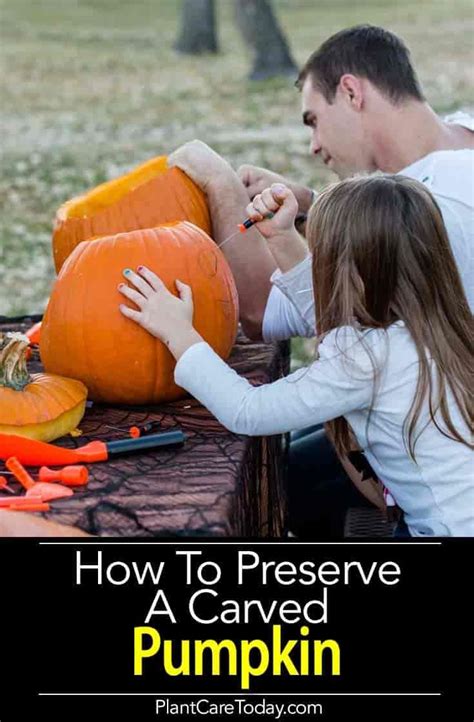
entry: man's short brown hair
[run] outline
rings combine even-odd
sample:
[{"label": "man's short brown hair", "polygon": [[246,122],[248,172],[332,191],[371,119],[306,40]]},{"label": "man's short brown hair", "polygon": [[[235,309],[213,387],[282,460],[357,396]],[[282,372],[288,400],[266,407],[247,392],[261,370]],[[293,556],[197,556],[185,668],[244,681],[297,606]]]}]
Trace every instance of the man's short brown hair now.
[{"label": "man's short brown hair", "polygon": [[297,87],[301,88],[307,77],[310,77],[315,88],[322,92],[327,102],[331,103],[334,99],[341,76],[347,73],[366,78],[394,103],[410,98],[423,101],[424,97],[414,69],[411,63],[409,51],[401,39],[392,33],[382,28],[369,25],[360,25],[341,31],[330,37],[309,58],[302,69],[296,82]]}]

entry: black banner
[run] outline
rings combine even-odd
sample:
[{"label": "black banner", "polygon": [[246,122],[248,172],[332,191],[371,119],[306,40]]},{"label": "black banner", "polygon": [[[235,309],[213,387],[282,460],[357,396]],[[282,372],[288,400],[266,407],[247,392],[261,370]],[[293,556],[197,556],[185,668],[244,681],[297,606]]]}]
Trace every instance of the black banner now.
[{"label": "black banner", "polygon": [[132,718],[139,720],[198,718],[320,719],[411,720],[423,713],[428,719],[469,720],[467,682],[470,641],[468,577],[470,542],[463,540],[316,543],[231,541],[88,541],[2,539],[2,674],[0,706],[0,722],[34,719],[63,720],[85,714],[90,720]]}]

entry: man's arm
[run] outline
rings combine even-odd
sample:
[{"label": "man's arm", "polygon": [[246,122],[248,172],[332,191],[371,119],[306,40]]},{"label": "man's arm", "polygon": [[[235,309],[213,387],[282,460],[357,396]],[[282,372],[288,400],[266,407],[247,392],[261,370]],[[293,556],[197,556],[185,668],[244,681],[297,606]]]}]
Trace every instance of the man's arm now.
[{"label": "man's arm", "polygon": [[[250,338],[256,340],[262,339],[262,327],[265,310],[271,287],[270,277],[277,267],[276,263],[268,248],[265,240],[255,228],[250,228],[244,233],[239,233],[221,248],[231,268],[236,284],[239,298],[240,318],[244,332]],[[215,240],[218,246],[237,230],[237,226],[246,218],[245,210],[248,200],[244,189],[236,174],[233,171],[225,177],[220,178],[218,182],[209,184],[207,195]]]},{"label": "man's arm", "polygon": [[[168,162],[181,168],[206,193],[212,220],[214,240],[218,246],[237,230],[238,225],[245,219],[245,209],[249,200],[245,188],[235,172],[227,162],[205,144],[199,141],[194,141],[186,144],[170,155]],[[265,309],[271,286],[270,276],[277,267],[264,239],[254,228],[250,228],[246,233],[239,233],[221,248],[232,270],[239,295],[240,318],[244,332],[251,339],[258,340],[262,339],[262,326]]]}]

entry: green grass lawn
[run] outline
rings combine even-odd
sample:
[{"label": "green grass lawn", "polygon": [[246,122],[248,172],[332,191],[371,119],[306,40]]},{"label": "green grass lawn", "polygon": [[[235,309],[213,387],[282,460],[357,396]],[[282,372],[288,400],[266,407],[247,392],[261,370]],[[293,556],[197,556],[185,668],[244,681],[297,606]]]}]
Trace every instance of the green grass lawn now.
[{"label": "green grass lawn", "polygon": [[[247,162],[263,165],[317,186],[332,177],[308,156],[308,135],[300,121],[299,98],[289,79],[251,84],[246,79],[251,59],[234,25],[230,0],[218,0],[220,55],[193,58],[178,55],[171,49],[178,29],[180,2],[173,0],[6,0],[0,4],[2,77],[1,95],[2,121],[1,221],[0,236],[0,315],[43,311],[54,277],[50,246],[52,218],[57,207],[70,197],[119,174],[151,156],[166,153],[195,136],[209,143],[236,165]],[[336,30],[360,22],[378,23],[400,34],[410,46],[430,103],[441,112],[469,106],[472,101],[469,91],[472,62],[472,3],[462,1],[369,1],[357,3],[339,0],[283,0],[274,3],[298,64],[303,62],[319,43]]]}]

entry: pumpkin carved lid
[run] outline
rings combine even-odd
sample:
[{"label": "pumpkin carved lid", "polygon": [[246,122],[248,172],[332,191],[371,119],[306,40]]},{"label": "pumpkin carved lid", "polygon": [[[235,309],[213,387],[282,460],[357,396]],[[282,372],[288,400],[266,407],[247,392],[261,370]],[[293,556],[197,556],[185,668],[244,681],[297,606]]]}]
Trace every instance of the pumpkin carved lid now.
[{"label": "pumpkin carved lid", "polygon": [[120,177],[102,184],[64,203],[58,210],[55,217],[52,243],[55,266],[58,273],[66,259],[80,242],[118,233],[151,228],[174,221],[189,220],[210,235],[211,222],[205,194],[182,170],[174,166],[169,167],[166,155],[150,159]]},{"label": "pumpkin carved lid", "polygon": [[167,159],[166,155],[151,159],[135,168],[127,174],[103,183],[86,193],[71,199],[62,205],[57,212],[57,219],[62,222],[68,218],[76,218],[87,217],[117,202],[123,197],[136,188],[168,170]]}]

